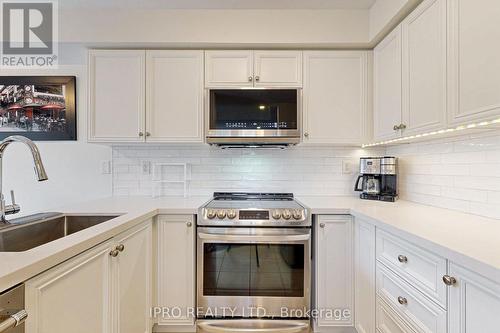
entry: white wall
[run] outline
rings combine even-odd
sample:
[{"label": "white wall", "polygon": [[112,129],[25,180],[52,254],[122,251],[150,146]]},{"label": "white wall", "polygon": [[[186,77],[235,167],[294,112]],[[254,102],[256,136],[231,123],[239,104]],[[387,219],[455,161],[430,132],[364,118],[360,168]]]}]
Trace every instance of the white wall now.
[{"label": "white wall", "polygon": [[400,189],[402,199],[408,200],[429,205],[452,209],[493,218],[500,219],[500,132],[475,135],[471,135],[429,142],[392,147],[387,149],[387,154],[400,156]]},{"label": "white wall", "polygon": [[26,147],[18,143],[10,145],[5,152],[3,162],[3,190],[9,204],[11,196],[7,194],[11,189],[15,190],[17,202],[21,205],[22,210],[20,214],[8,216],[12,218],[43,210],[51,210],[75,202],[97,198],[111,195],[112,184],[112,178],[110,174],[102,175],[101,170],[102,161],[111,160],[111,148],[107,146],[96,145],[86,143],[87,116],[86,67],[81,65],[62,66],[57,70],[43,71],[10,71],[2,70],[1,75],[77,75],[77,109],[78,141],[56,142],[36,142],[40,149],[49,180],[44,182],[36,182],[31,155]]},{"label": "white wall", "polygon": [[273,47],[280,45],[311,45],[326,46],[338,44],[366,43],[368,39],[368,10],[188,10],[106,9],[94,10],[80,9],[78,10],[62,10],[60,14],[60,32],[59,37],[61,41],[75,43],[86,43],[90,45],[112,45],[154,46],[161,47],[176,45],[195,47],[226,45],[269,45]]},{"label": "white wall", "polygon": [[[175,147],[171,146],[114,146],[113,151],[114,179],[114,195],[152,195],[152,178],[150,174],[143,175],[141,171],[141,161],[148,161],[152,163],[189,163],[191,171],[189,195],[210,195],[215,191],[285,192],[292,192],[298,195],[354,195],[354,183],[357,176],[359,156],[383,154],[383,150],[373,150],[369,151],[356,148],[312,147],[299,146],[283,150],[255,149],[243,149],[223,150],[206,146]],[[163,193],[172,195],[182,193],[180,186],[168,184]],[[354,171],[350,174],[342,173],[342,161],[351,163]],[[170,170],[174,176],[179,173]]]}]

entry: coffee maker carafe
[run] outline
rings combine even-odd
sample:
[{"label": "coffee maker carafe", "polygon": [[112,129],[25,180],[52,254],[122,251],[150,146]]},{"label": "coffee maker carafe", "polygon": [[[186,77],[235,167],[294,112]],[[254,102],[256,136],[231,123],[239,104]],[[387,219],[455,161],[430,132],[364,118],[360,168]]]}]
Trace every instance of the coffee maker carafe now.
[{"label": "coffee maker carafe", "polygon": [[394,202],[398,198],[397,185],[397,159],[394,157],[368,157],[360,159],[360,175],[356,181],[355,190],[362,192],[359,197],[362,199],[386,201]]}]

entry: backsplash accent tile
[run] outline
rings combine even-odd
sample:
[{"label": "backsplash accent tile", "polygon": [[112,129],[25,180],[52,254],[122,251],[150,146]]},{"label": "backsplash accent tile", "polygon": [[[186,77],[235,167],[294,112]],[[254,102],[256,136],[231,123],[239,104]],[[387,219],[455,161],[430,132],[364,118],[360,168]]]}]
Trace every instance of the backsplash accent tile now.
[{"label": "backsplash accent tile", "polygon": [[[292,192],[298,195],[355,195],[353,188],[358,172],[359,156],[384,155],[384,149],[363,150],[358,148],[306,147],[294,147],[284,150],[252,149],[232,149],[227,150],[206,146],[113,146],[113,195],[152,195],[152,178],[150,174],[142,175],[141,161],[148,161],[152,163],[189,163],[191,178],[188,189],[188,195],[210,195],[215,191]],[[182,191],[182,184],[169,184],[164,186],[163,195],[179,195]],[[352,162],[352,174],[342,174],[342,161]]]},{"label": "backsplash accent tile", "polygon": [[493,218],[500,219],[500,135],[497,131],[488,133],[451,138],[438,141],[418,143],[388,147],[386,153],[400,157],[400,195],[402,199],[439,207],[457,210],[464,212]]}]

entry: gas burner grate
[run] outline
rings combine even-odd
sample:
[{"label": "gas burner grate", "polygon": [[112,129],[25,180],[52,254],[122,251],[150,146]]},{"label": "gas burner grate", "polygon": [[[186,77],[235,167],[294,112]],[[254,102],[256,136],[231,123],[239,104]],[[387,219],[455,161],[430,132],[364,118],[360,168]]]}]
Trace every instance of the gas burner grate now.
[{"label": "gas burner grate", "polygon": [[292,201],[294,198],[293,193],[258,193],[236,192],[214,192],[214,200],[231,200],[238,201],[251,200],[284,201]]}]

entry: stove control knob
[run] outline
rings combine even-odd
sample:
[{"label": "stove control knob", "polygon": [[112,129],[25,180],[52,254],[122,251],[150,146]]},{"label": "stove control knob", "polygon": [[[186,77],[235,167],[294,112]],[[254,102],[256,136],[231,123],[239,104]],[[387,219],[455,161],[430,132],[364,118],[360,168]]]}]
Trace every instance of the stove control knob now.
[{"label": "stove control knob", "polygon": [[274,210],[272,213],[273,220],[274,219],[279,220],[281,218],[281,214],[282,215],[280,210]]},{"label": "stove control knob", "polygon": [[231,210],[228,211],[227,214],[226,214],[229,219],[234,219],[237,215],[236,210],[231,209]]},{"label": "stove control knob", "polygon": [[208,219],[214,219],[216,216],[216,211],[212,209],[208,209],[206,214]]},{"label": "stove control knob", "polygon": [[226,211],[222,209],[220,210],[218,210],[217,213],[217,217],[220,219],[224,219],[226,216]]},{"label": "stove control knob", "polygon": [[302,214],[301,210],[294,210],[293,214],[293,218],[296,220],[300,220],[302,218]]},{"label": "stove control knob", "polygon": [[283,218],[287,220],[289,220],[290,219],[292,215],[290,211],[291,210],[285,209],[282,214]]}]

